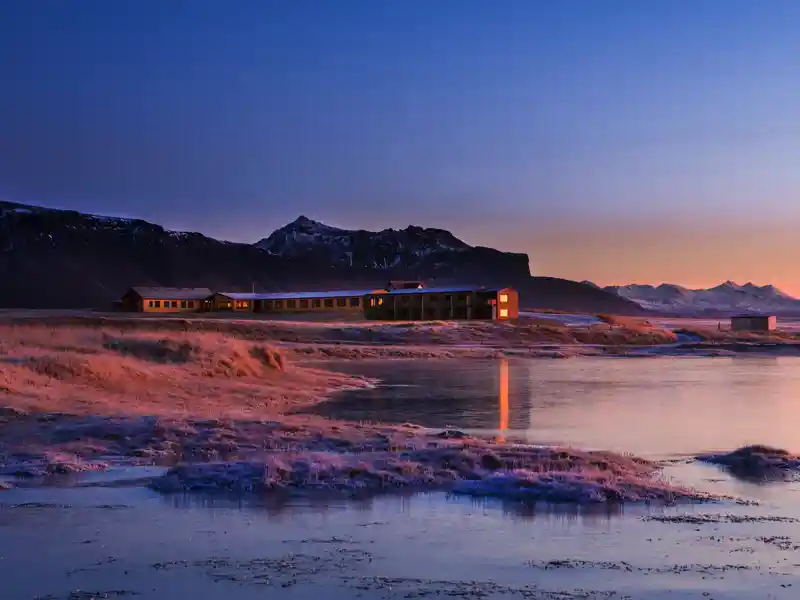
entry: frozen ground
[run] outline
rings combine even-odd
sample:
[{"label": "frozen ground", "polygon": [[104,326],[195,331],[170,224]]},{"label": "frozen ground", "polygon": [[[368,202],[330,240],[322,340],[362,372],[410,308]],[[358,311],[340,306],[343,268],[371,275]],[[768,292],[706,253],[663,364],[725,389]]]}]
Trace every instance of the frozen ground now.
[{"label": "frozen ground", "polygon": [[583,503],[600,502],[704,500],[706,496],[660,480],[656,464],[608,453],[587,453],[567,448],[534,448],[475,438],[457,432],[431,433],[415,427],[339,421],[299,413],[337,391],[373,385],[373,380],[312,366],[307,353],[218,332],[144,332],[99,328],[6,326],[0,342],[0,385],[4,391],[0,440],[0,476],[31,477],[105,469],[111,463],[176,465],[155,486],[162,490],[226,489],[239,491],[294,490],[333,490],[349,493],[396,491],[406,489],[448,489],[471,495],[503,495]]}]

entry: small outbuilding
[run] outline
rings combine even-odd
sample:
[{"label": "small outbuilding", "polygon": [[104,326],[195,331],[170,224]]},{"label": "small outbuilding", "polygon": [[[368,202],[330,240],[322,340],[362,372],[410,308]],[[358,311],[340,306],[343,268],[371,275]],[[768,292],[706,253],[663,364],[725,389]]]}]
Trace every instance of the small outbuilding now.
[{"label": "small outbuilding", "polygon": [[731,329],[734,331],[771,331],[777,329],[777,317],[774,315],[761,315],[750,314],[746,315],[739,315],[731,317]]}]

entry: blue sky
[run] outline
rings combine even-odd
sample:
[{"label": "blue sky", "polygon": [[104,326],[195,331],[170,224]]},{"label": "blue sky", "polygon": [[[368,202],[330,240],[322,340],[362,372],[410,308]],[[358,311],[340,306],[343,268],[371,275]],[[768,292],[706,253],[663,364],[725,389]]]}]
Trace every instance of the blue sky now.
[{"label": "blue sky", "polygon": [[[411,223],[449,228],[471,242],[530,252],[534,271],[608,283],[671,279],[700,284],[717,279],[775,277],[788,282],[789,270],[763,274],[757,267],[781,253],[776,240],[794,243],[787,227],[799,217],[797,157],[800,153],[800,3],[788,0],[603,0],[238,0],[229,2],[206,0],[5,0],[0,7],[0,195],[9,199],[141,218],[230,239],[253,241],[300,214],[349,227],[403,227]],[[751,233],[743,260],[741,245],[704,262],[702,248],[730,244],[736,234]],[[693,255],[703,264],[686,265]]]}]

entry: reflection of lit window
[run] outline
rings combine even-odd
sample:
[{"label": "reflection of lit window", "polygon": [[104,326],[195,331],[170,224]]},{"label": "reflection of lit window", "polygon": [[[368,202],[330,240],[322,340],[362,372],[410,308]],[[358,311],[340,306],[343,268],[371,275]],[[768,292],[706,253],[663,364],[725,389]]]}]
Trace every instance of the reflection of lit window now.
[{"label": "reflection of lit window", "polygon": [[503,318],[507,318],[508,316],[508,309],[500,309],[500,317]]},{"label": "reflection of lit window", "polygon": [[502,303],[507,303],[508,301],[508,295],[506,294],[501,294],[499,297],[499,302]]}]

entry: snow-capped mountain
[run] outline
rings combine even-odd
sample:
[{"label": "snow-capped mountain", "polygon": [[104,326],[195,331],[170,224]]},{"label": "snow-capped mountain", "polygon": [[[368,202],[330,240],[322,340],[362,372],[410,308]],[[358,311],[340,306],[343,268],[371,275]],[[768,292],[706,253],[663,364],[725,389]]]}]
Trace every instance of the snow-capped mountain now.
[{"label": "snow-capped mountain", "polygon": [[387,229],[376,232],[361,230],[347,230],[334,227],[300,216],[299,218],[274,232],[268,237],[257,242],[256,246],[272,254],[293,258],[312,257],[340,266],[350,267],[384,269],[415,266],[435,258],[450,259],[456,254],[475,249],[445,230],[412,226],[401,230]]},{"label": "snow-capped mountain", "polygon": [[657,312],[683,315],[749,313],[800,314],[800,301],[771,285],[758,286],[752,283],[741,285],[731,281],[727,281],[717,286],[706,289],[691,289],[675,284],[611,286],[603,288],[620,296],[638,303],[645,308]]}]

